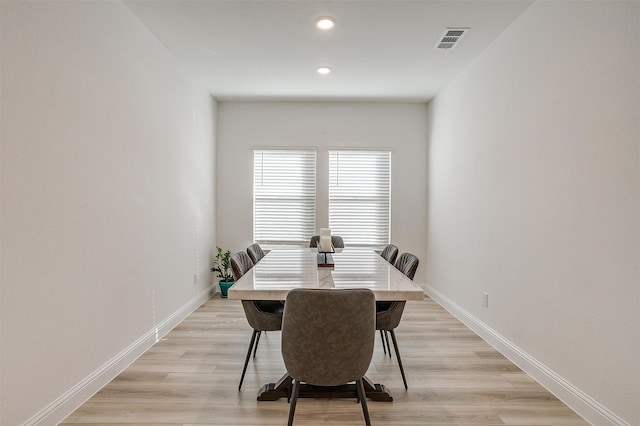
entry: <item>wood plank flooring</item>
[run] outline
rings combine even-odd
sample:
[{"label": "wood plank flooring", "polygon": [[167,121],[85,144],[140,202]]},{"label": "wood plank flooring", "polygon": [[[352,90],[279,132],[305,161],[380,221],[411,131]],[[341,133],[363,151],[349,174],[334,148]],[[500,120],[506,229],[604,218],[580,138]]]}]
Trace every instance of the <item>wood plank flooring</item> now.
[{"label": "wood plank flooring", "polygon": [[[250,361],[242,390],[238,393],[237,386],[251,334],[239,301],[222,299],[216,295],[200,307],[170,333],[64,421],[63,425],[286,425],[289,406],[286,400],[271,402],[256,402],[257,391],[264,383],[276,381],[285,371],[280,354],[280,332],[269,332],[261,338],[256,358]],[[372,364],[367,375],[375,382],[383,383],[393,392],[394,402],[368,402],[372,425],[587,425],[585,421],[433,301],[428,300],[407,302],[402,322],[396,332],[409,387],[405,392],[396,359],[384,355],[378,335]],[[302,399],[297,403],[295,425],[364,425],[361,409],[355,400],[343,399],[326,400]]]}]

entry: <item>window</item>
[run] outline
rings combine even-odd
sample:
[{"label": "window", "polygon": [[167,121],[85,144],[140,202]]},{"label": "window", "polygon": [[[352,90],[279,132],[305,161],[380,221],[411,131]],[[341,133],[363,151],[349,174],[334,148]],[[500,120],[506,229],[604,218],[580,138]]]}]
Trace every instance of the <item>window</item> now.
[{"label": "window", "polygon": [[316,200],[316,150],[254,150],[254,166],[253,233],[255,242],[263,244],[306,244],[315,232]]},{"label": "window", "polygon": [[332,230],[332,234],[343,236],[346,245],[367,246],[379,248],[389,243],[390,235],[390,159],[391,153],[387,151],[339,151],[329,151],[329,226]]}]

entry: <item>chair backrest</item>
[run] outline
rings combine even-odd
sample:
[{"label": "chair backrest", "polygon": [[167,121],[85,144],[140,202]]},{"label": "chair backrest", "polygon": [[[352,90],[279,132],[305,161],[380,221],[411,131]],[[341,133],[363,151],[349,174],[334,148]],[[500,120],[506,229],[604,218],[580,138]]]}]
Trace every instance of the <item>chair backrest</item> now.
[{"label": "chair backrest", "polygon": [[231,265],[232,271],[235,281],[239,280],[242,276],[254,266],[253,262],[246,252],[238,252],[231,257]]},{"label": "chair backrest", "polygon": [[332,244],[334,248],[344,248],[344,241],[342,237],[340,236],[332,236]]},{"label": "chair backrest", "polygon": [[385,260],[393,265],[395,263],[398,253],[398,247],[392,244],[388,244],[383,250],[381,253],[381,255]]},{"label": "chair backrest", "polygon": [[241,300],[247,321],[254,330],[263,331],[276,331],[281,329],[283,315],[282,312],[268,312],[260,308],[261,301],[249,300]]},{"label": "chair backrest", "polygon": [[[344,241],[342,237],[340,236],[336,236],[332,235],[332,244],[334,248],[344,248]],[[309,247],[313,248],[317,248],[320,237],[316,235],[316,236],[311,237]]]},{"label": "chair backrest", "polygon": [[261,248],[259,244],[255,243],[246,248],[247,253],[251,259],[254,264],[258,263],[265,255],[264,251]]},{"label": "chair backrest", "polygon": [[414,255],[410,253],[402,253],[398,258],[394,266],[399,270],[406,276],[413,281],[419,263],[419,259]]},{"label": "chair backrest", "polygon": [[393,330],[399,326],[406,302],[404,301],[395,301],[390,303],[386,306],[377,305],[376,322],[376,330]]},{"label": "chair backrest", "polygon": [[282,353],[287,372],[295,380],[321,386],[335,386],[361,379],[369,367],[373,352],[375,332],[375,297],[372,291],[367,289],[294,289],[289,292],[286,300],[282,326]]}]

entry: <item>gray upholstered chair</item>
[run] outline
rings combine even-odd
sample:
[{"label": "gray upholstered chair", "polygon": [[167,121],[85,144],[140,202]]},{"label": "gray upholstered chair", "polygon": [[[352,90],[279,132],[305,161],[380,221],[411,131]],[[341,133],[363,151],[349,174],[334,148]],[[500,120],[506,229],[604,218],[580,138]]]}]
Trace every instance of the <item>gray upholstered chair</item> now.
[{"label": "gray upholstered chair", "polygon": [[251,259],[254,264],[258,263],[265,255],[264,251],[262,249],[259,244],[255,243],[246,248],[247,253]]},{"label": "gray upholstered chair", "polygon": [[[254,358],[255,356],[262,331],[276,331],[281,329],[282,324],[283,304],[279,301],[242,300],[242,304],[246,318],[253,331],[238,388],[240,391],[243,382],[252,350]],[[254,266],[253,262],[247,253],[243,252],[238,252],[231,257],[231,265],[234,278],[237,281]]]},{"label": "gray upholstered chair", "polygon": [[380,255],[389,263],[393,265],[394,265],[395,262],[398,254],[398,247],[392,244],[388,244],[383,250]]},{"label": "gray upholstered chair", "polygon": [[[381,253],[381,257],[382,257],[393,266],[395,262],[398,254],[398,247],[392,244],[388,244]],[[388,336],[383,330],[380,330],[380,334],[382,341],[382,345],[384,353],[387,354],[387,347],[389,350],[388,355],[391,356],[390,347]],[[377,311],[383,311],[389,308],[390,304],[389,302],[377,302],[376,307]]]},{"label": "gray upholstered chair", "polygon": [[375,297],[372,291],[365,289],[330,290],[326,289],[294,289],[289,292],[286,301],[282,327],[282,355],[288,374],[293,380],[288,424],[292,425],[301,382],[319,386],[337,386],[356,381],[357,397],[361,403],[366,424],[370,425],[363,380],[372,358],[375,333]]},{"label": "gray upholstered chair", "polygon": [[[344,248],[344,241],[342,237],[333,235],[331,237],[333,247],[336,248]],[[309,247],[314,248],[318,246],[319,241],[320,237],[316,235],[316,236],[311,237]]]},{"label": "gray upholstered chair", "polygon": [[247,272],[254,266],[254,263],[246,252],[236,252],[231,258],[231,267],[232,271],[235,281],[237,281]]},{"label": "gray upholstered chair", "polygon": [[[392,244],[388,244],[381,253],[381,257],[382,257],[393,266],[395,262],[398,254],[398,247]],[[388,336],[383,330],[380,330],[380,335],[382,340],[384,353],[387,354],[387,347],[389,350],[388,355],[391,356],[390,347]],[[389,302],[377,302],[377,311],[381,311],[385,310],[389,308],[390,304]]]},{"label": "gray upholstered chair", "polygon": [[400,355],[398,344],[394,330],[399,326],[405,305],[406,301],[396,301],[392,302],[378,302],[376,305],[376,330],[379,330],[381,335],[383,347],[384,348],[386,341],[387,349],[384,351],[391,356],[391,349],[389,345],[389,338],[387,334],[388,332],[391,336],[395,352],[405,389],[408,389],[407,382]]},{"label": "gray upholstered chair", "polygon": [[[391,356],[391,350],[387,333],[391,335],[395,352],[399,366],[405,389],[408,389],[407,381],[403,368],[396,336],[394,330],[399,326],[406,301],[397,301],[393,302],[376,302],[376,330],[380,331],[384,350],[386,342],[385,352]],[[399,270],[410,279],[414,278],[419,262],[418,258],[414,255],[409,253],[403,253],[397,260],[395,266]]]},{"label": "gray upholstered chair", "polygon": [[395,267],[399,270],[406,276],[413,281],[419,263],[419,259],[414,255],[410,253],[402,253],[397,259],[395,263]]}]

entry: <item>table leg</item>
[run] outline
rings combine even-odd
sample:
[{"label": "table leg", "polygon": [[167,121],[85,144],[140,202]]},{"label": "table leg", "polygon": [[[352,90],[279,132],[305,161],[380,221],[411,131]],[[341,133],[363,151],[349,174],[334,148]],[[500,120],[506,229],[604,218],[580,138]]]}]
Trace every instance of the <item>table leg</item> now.
[{"label": "table leg", "polygon": [[268,383],[262,386],[262,387],[258,393],[257,401],[274,401],[284,397],[285,398],[289,398],[289,389],[291,385],[292,381],[291,377],[286,373],[275,383]]}]

